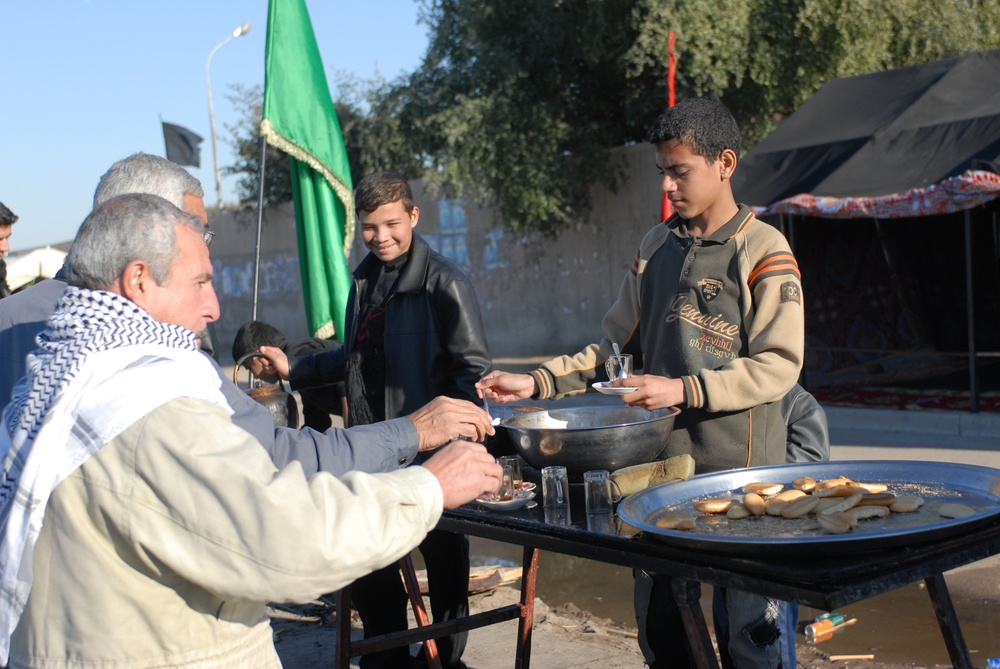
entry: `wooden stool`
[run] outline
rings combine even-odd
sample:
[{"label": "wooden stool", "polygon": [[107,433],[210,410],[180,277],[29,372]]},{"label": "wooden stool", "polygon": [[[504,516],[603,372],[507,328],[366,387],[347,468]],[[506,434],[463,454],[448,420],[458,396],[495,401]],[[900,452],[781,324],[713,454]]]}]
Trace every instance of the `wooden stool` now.
[{"label": "wooden stool", "polygon": [[[415,570],[409,554],[399,560],[405,589],[410,600],[416,622],[418,627],[427,627],[430,623],[425,608]],[[429,669],[442,669],[435,639],[427,639],[423,641],[425,655]]]},{"label": "wooden stool", "polygon": [[[524,546],[523,551],[521,589],[521,597],[518,603],[500,607],[461,618],[443,621],[431,624],[420,624],[415,628],[379,635],[352,643],[350,616],[351,608],[350,585],[334,594],[334,599],[337,610],[337,620],[335,669],[349,669],[352,657],[412,643],[424,643],[429,665],[440,669],[440,660],[430,638],[434,636],[441,637],[515,619],[519,621],[516,643],[515,660],[515,669],[529,669],[538,558],[538,548]],[[415,612],[419,609],[423,613],[422,620],[427,621],[411,561],[407,556],[400,561],[406,579],[408,570],[412,578],[412,585],[407,585],[407,593],[417,593],[417,597],[410,596]]]},{"label": "wooden stool", "polygon": [[[351,610],[350,585],[337,592],[334,599],[337,609],[336,667],[348,667],[353,653],[351,638]],[[399,562],[405,589],[411,604],[418,627],[428,627],[430,623],[423,601],[412,560],[407,554]],[[423,640],[424,650],[429,669],[442,669],[435,640],[429,637]],[[383,649],[373,647],[368,652]]]}]

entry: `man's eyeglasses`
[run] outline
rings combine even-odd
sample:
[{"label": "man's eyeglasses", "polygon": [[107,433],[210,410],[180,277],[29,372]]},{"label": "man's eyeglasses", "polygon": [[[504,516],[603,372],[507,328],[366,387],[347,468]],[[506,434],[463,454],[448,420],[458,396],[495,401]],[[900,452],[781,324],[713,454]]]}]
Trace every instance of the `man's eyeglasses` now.
[{"label": "man's eyeglasses", "polygon": [[211,246],[211,244],[215,235],[214,231],[210,229],[206,228],[203,232],[203,238],[207,246]]}]

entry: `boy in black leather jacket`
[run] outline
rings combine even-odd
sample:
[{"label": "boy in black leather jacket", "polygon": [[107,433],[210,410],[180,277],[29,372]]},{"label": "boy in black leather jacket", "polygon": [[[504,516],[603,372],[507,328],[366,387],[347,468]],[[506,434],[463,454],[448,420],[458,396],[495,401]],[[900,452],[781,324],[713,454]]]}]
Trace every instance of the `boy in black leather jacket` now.
[{"label": "boy in black leather jacket", "polygon": [[[492,369],[477,298],[469,278],[459,266],[430,248],[413,230],[419,221],[419,208],[413,203],[411,188],[401,175],[385,172],[365,176],[355,189],[355,200],[363,241],[369,252],[355,271],[347,308],[345,344],[341,348],[295,360],[290,371],[273,349],[263,348],[279,374],[290,380],[292,389],[345,380],[348,403],[347,421],[351,425],[366,424],[408,414],[440,394],[480,404],[474,384]],[[468,615],[469,540],[463,535],[434,530],[419,547],[428,571],[431,607],[435,623]],[[362,618],[367,637],[407,628],[406,599],[396,564],[358,580],[352,587],[354,603]],[[416,666],[406,647],[361,656],[361,669],[406,669]],[[460,659],[467,640],[467,631],[436,640],[443,669],[456,669],[466,666]]]}]

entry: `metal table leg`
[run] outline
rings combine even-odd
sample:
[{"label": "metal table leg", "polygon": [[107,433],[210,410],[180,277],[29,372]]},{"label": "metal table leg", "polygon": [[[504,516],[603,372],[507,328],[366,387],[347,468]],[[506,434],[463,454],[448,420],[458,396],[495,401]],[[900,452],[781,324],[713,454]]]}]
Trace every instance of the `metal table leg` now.
[{"label": "metal table leg", "polygon": [[687,635],[693,658],[698,669],[719,669],[719,664],[703,613],[700,605],[701,591],[701,586],[700,582],[675,579],[671,579],[671,584],[675,601],[678,605]]},{"label": "metal table leg", "polygon": [[533,622],[533,610],[536,588],[536,581],[538,562],[538,548],[525,547],[523,552],[520,612],[515,660],[515,669],[529,669],[530,665],[531,641]]},{"label": "metal table leg", "polygon": [[955,669],[973,669],[971,657],[957,618],[956,613],[943,574],[938,573],[925,579],[925,581],[952,664]]}]

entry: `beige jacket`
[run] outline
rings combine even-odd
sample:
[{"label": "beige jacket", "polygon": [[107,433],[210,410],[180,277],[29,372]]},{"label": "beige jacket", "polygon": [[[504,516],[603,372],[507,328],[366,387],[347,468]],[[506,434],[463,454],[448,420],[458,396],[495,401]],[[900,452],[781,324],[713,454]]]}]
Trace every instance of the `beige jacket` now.
[{"label": "beige jacket", "polygon": [[420,466],[377,476],[352,472],[339,480],[323,472],[306,480],[297,462],[277,471],[262,447],[246,432],[232,424],[222,408],[183,397],[167,403],[121,433],[54,490],[36,548],[34,583],[25,612],[12,638],[9,667],[122,669],[135,667],[246,668],[279,667],[265,610],[265,602],[306,601],[347,585],[361,575],[395,561],[420,542],[442,513],[442,493],[434,476]]}]

